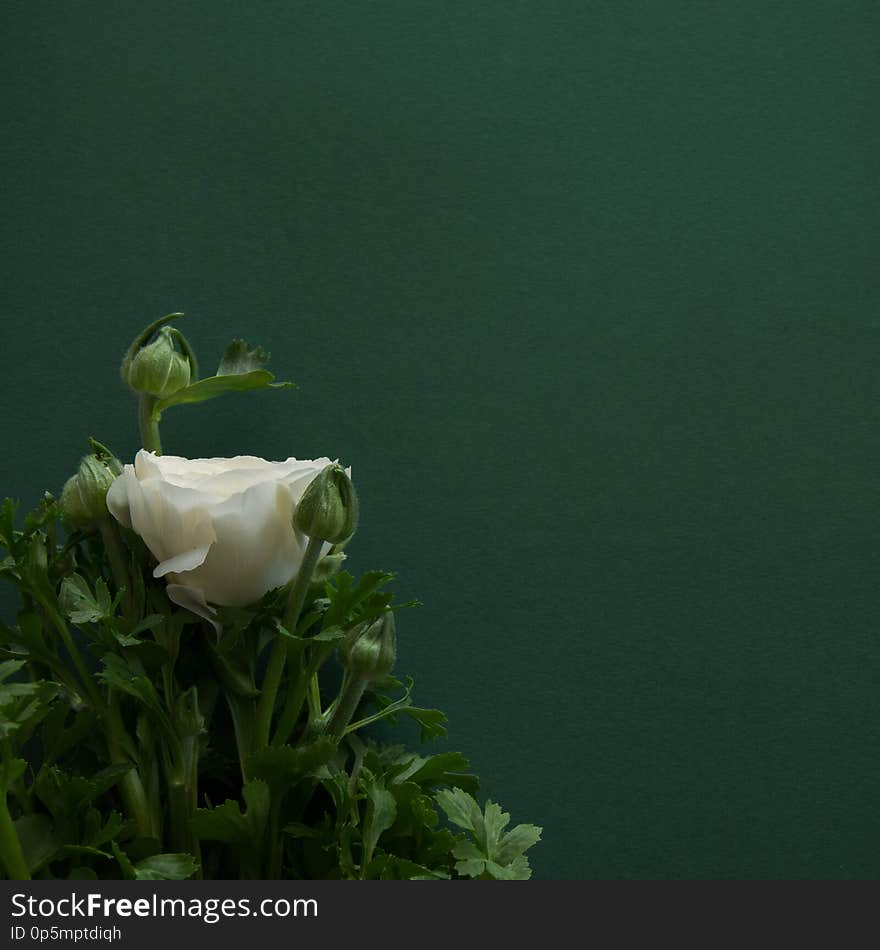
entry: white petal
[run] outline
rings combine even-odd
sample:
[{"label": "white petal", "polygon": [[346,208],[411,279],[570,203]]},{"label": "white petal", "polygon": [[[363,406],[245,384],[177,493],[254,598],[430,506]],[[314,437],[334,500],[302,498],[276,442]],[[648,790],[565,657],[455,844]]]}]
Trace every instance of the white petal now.
[{"label": "white petal", "polygon": [[213,542],[209,542],[173,556],[161,562],[153,571],[153,576],[158,579],[169,573],[181,573],[193,570],[203,563]]},{"label": "white petal", "polygon": [[111,484],[106,497],[107,507],[113,517],[127,528],[131,528],[132,526],[128,495],[129,479],[136,481],[133,466],[125,464],[123,472]]},{"label": "white petal", "polygon": [[220,623],[216,621],[216,611],[207,604],[203,592],[197,589],[178,584],[168,584],[166,588],[166,594],[172,602],[211,623],[218,637],[222,631]]},{"label": "white petal", "polygon": [[170,484],[155,478],[150,478],[140,482],[129,483],[129,503],[133,528],[142,538],[152,553],[160,562],[208,544],[215,540],[209,509],[217,503],[217,498]]},{"label": "white petal", "polygon": [[266,592],[287,582],[293,577],[301,562],[304,548],[296,539],[292,526],[292,500],[285,484],[264,482],[214,507],[211,512],[216,539],[202,565],[193,571],[179,576],[181,582],[198,586],[213,604],[244,606],[255,602]]}]

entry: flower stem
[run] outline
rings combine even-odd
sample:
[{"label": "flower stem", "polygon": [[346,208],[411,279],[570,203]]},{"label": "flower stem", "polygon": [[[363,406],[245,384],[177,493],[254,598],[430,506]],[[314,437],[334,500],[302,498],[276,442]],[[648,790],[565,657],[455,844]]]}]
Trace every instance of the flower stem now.
[{"label": "flower stem", "polygon": [[123,607],[126,614],[130,611],[132,588],[129,579],[127,560],[124,554],[116,526],[107,518],[102,518],[99,523],[100,532],[117,590],[125,590],[123,597]]},{"label": "flower stem", "polygon": [[352,677],[347,679],[334,706],[325,730],[326,734],[338,741],[342,738],[347,727],[354,715],[369,681],[366,677]]},{"label": "flower stem", "polygon": [[20,842],[13,823],[8,807],[5,788],[0,796],[0,857],[10,880],[26,881],[31,879],[28,867],[23,854]]},{"label": "flower stem", "polygon": [[336,642],[313,644],[313,655],[307,666],[295,677],[291,677],[290,685],[287,699],[272,741],[272,745],[282,745],[287,742],[297,722],[313,678],[324,663],[332,653],[336,646]]},{"label": "flower stem", "polygon": [[[288,640],[282,635],[278,635],[272,649],[264,678],[257,710],[256,735],[256,748],[263,748],[269,744],[272,717],[276,699],[288,653]],[[323,539],[312,537],[309,541],[298,573],[289,597],[283,620],[285,628],[293,633],[307,594],[312,575],[319,559],[323,543]]]},{"label": "flower stem", "polygon": [[152,396],[145,394],[140,394],[138,405],[138,418],[142,447],[146,450],[161,456],[162,452],[158,421],[152,415],[157,399]]}]

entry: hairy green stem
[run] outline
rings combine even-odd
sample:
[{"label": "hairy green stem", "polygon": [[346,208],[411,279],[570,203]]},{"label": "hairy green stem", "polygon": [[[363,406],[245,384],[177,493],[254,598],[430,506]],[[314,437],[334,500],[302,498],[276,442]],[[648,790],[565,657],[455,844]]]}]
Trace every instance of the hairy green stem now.
[{"label": "hairy green stem", "polygon": [[325,730],[326,734],[338,741],[342,738],[348,725],[353,717],[362,698],[369,681],[367,677],[351,677],[347,676],[339,696],[333,708]]},{"label": "hairy green stem", "polygon": [[[257,748],[268,746],[275,703],[288,654],[288,639],[282,635],[278,635],[272,649],[263,682],[257,710],[256,736]],[[324,540],[317,538],[310,538],[299,571],[288,599],[283,621],[285,628],[293,634],[305,600],[313,573],[319,559]]]},{"label": "hairy green stem", "polygon": [[273,739],[273,745],[283,745],[288,741],[298,719],[313,677],[332,653],[336,645],[335,641],[328,643],[314,644],[312,657],[305,669],[300,671],[299,675],[291,678],[288,696]]},{"label": "hairy green stem", "polygon": [[138,404],[138,418],[142,447],[146,450],[161,456],[162,450],[158,422],[152,414],[157,401],[155,397],[144,394],[140,394]]},{"label": "hairy green stem", "polygon": [[30,874],[8,807],[5,788],[0,796],[0,855],[9,880],[30,881]]}]

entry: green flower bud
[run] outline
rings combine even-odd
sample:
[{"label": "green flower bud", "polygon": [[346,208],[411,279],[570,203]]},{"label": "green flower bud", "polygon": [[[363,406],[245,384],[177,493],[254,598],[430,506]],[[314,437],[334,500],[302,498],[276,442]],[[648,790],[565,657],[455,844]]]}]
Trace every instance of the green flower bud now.
[{"label": "green flower bud", "polygon": [[107,491],[116,477],[122,473],[121,463],[111,455],[99,457],[93,454],[83,458],[76,474],[67,481],[61,493],[60,505],[64,521],[74,529],[94,530],[100,520],[109,516],[106,501]]},{"label": "green flower bud", "polygon": [[165,326],[160,329],[154,342],[143,346],[123,365],[123,374],[126,382],[134,391],[159,398],[168,396],[191,384],[191,363],[187,356],[175,349],[174,343],[176,331],[171,327]]},{"label": "green flower bud", "polygon": [[381,680],[389,674],[396,660],[396,624],[392,610],[386,610],[382,615],[371,623],[364,623],[353,629],[339,647],[339,657],[341,662],[354,677],[374,681]]},{"label": "green flower bud", "polygon": [[294,527],[310,538],[316,538],[336,544],[345,541],[353,535],[358,523],[359,505],[353,485],[342,467],[336,463],[325,467],[309,484],[296,507],[293,518]]}]

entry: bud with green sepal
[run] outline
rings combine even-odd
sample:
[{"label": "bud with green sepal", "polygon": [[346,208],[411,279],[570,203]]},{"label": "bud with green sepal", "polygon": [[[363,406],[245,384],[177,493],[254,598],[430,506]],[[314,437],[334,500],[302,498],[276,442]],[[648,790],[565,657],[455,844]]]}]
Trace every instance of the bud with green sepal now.
[{"label": "bud with green sepal", "polygon": [[327,734],[338,740],[343,737],[368,686],[387,677],[394,665],[396,658],[396,625],[393,613],[389,608],[373,621],[360,624],[351,631],[339,648],[339,658],[345,670],[345,677],[338,697],[328,712],[325,730]]},{"label": "bud with green sepal", "polygon": [[[157,397],[167,396],[189,385],[198,375],[198,369],[194,353],[182,333],[174,327],[166,326],[170,321],[183,317],[183,313],[171,313],[155,321],[147,327],[133,340],[126,353],[120,370],[123,381],[136,393]],[[180,352],[175,348],[175,344],[180,345]]]},{"label": "bud with green sepal", "polygon": [[[123,381],[137,394],[139,403],[139,423],[142,445],[146,450],[161,454],[161,442],[159,432],[160,402],[189,389],[191,382],[198,378],[198,368],[194,352],[181,332],[167,325],[170,321],[185,316],[181,313],[172,313],[156,320],[135,337],[124,356],[120,371]],[[179,344],[180,352],[174,347]]]},{"label": "bud with green sepal", "polygon": [[109,515],[106,503],[106,495],[111,484],[122,472],[122,465],[114,456],[94,442],[92,447],[99,446],[98,450],[83,458],[76,474],[69,478],[62,491],[60,505],[64,521],[71,528],[88,532],[97,530],[103,520],[107,519]]},{"label": "bud with green sepal", "polygon": [[175,329],[166,326],[160,329],[155,340],[142,348],[135,354],[127,369],[126,382],[135,392],[159,398],[169,396],[190,384],[192,373],[192,367],[186,356],[175,348]]},{"label": "bud with green sepal", "polygon": [[355,533],[359,515],[359,504],[353,484],[343,468],[337,462],[325,467],[310,483],[295,509],[293,523],[295,528],[310,538],[337,544],[347,541]]},{"label": "bud with green sepal", "polygon": [[372,622],[361,624],[353,629],[339,647],[340,662],[353,677],[362,678],[370,682],[377,682],[388,676],[392,669],[396,660],[396,625],[393,612],[388,609]]},{"label": "bud with green sepal", "polygon": [[[304,605],[310,590],[314,590],[313,578],[325,544],[329,543],[336,546],[327,556],[332,557],[338,552],[340,565],[345,556],[341,554],[342,545],[354,534],[358,520],[358,500],[353,486],[344,469],[338,463],[330,463],[308,485],[293,513],[292,523],[295,530],[309,538],[298,572],[289,592],[282,625],[290,632],[295,632]],[[274,644],[266,669],[257,710],[256,729],[257,740],[260,747],[268,745],[274,705],[287,657],[287,643],[280,636]],[[334,565],[331,561],[325,566],[332,570]]]}]

